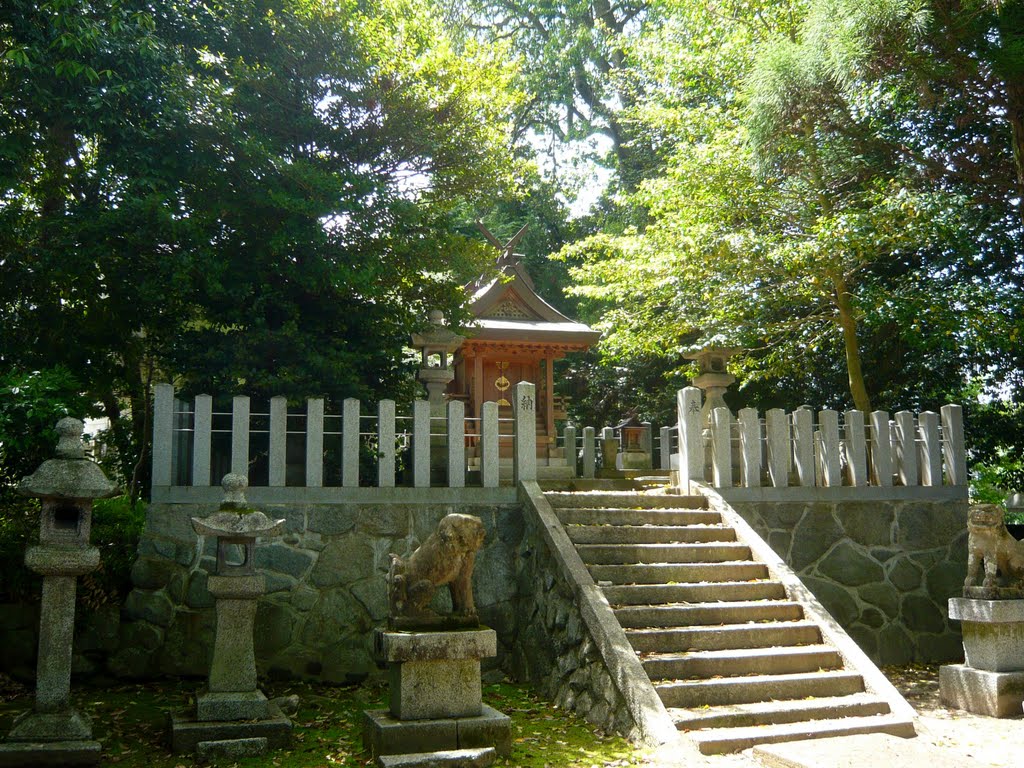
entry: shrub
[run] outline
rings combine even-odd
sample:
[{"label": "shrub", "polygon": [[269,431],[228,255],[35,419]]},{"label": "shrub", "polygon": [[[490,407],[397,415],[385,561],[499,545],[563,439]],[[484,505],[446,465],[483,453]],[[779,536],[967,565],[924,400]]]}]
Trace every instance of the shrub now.
[{"label": "shrub", "polygon": [[[94,504],[91,541],[100,551],[100,568],[82,577],[78,591],[78,601],[83,606],[93,610],[102,605],[121,602],[131,589],[130,571],[136,557],[137,549],[145,518],[145,504],[141,503],[131,506],[127,497],[97,500]],[[0,500],[0,602],[38,602],[40,594],[40,578],[24,566],[24,552],[27,547],[38,542],[40,500],[15,496],[8,491]]]}]

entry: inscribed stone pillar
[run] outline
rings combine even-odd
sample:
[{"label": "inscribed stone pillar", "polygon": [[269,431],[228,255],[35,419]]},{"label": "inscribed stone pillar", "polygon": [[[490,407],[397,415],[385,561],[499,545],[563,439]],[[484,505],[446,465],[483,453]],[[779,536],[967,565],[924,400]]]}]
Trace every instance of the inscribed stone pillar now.
[{"label": "inscribed stone pillar", "polygon": [[537,479],[536,434],[536,389],[534,384],[524,381],[515,384],[513,405],[514,425],[514,480],[517,485],[524,481],[533,481]]}]

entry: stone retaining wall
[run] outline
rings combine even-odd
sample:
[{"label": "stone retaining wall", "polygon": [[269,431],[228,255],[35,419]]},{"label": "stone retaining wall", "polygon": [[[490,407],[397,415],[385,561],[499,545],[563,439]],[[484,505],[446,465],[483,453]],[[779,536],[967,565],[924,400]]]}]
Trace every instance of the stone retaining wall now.
[{"label": "stone retaining wall", "polygon": [[520,558],[520,629],[513,672],[517,677],[537,683],[543,693],[559,706],[572,711],[606,730],[618,732],[636,741],[654,745],[676,739],[677,732],[665,708],[651,686],[623,630],[536,482],[523,482],[520,487],[525,525]]},{"label": "stone retaining wall", "polygon": [[524,588],[519,615],[522,632],[518,640],[512,671],[515,677],[536,683],[542,694],[564,709],[571,710],[595,724],[620,733],[635,731],[635,725],[621,696],[615,687],[593,640],[585,625],[571,585],[560,574],[552,552],[539,538],[537,528],[531,527],[523,541],[520,580]]},{"label": "stone retaining wall", "polygon": [[962,660],[963,656],[959,624],[946,618],[948,598],[961,595],[967,556],[967,495],[958,489],[891,488],[887,489],[806,489],[801,500],[792,488],[785,490],[792,501],[776,501],[766,489],[758,500],[748,491],[718,491],[791,568],[868,655],[879,665]]},{"label": "stone retaining wall", "polygon": [[[485,669],[505,665],[511,640],[516,637],[517,552],[522,534],[521,514],[516,503],[472,504],[426,503],[260,506],[269,516],[287,519],[285,536],[273,543],[260,543],[255,551],[255,566],[266,574],[268,594],[260,599],[256,618],[255,643],[259,672],[274,677],[297,677],[335,683],[356,682],[378,672],[372,657],[372,628],[381,625],[388,613],[385,580],[390,552],[407,555],[429,535],[442,517],[454,511],[480,516],[487,530],[485,546],[478,556],[474,582],[481,621],[497,630],[499,641],[498,658],[485,661]],[[217,505],[154,504],[149,507],[146,527],[132,574],[135,587],[125,603],[119,650],[109,661],[110,672],[125,677],[164,675],[206,676],[214,629],[213,602],[206,589],[207,576],[215,570],[215,539],[196,537],[189,518],[208,515]],[[447,590],[438,590],[438,608],[448,601]]]},{"label": "stone retaining wall", "polygon": [[[518,679],[536,681],[553,700],[606,727],[631,733],[628,676],[608,668],[616,654],[599,622],[600,599],[572,584],[590,577],[568,572],[549,528],[514,489],[493,489],[494,499],[464,498],[435,488],[415,496],[399,488],[392,503],[353,502],[260,507],[288,521],[285,537],[256,549],[257,566],[266,570],[269,593],[260,602],[256,623],[257,658],[261,674],[349,683],[380,673],[371,657],[371,628],[382,623],[386,614],[385,577],[389,552],[407,554],[429,534],[444,515],[455,510],[480,516],[487,530],[486,544],[478,557],[474,583],[481,619],[499,633],[499,657],[485,662],[485,671],[500,669]],[[882,489],[808,489],[801,501],[774,499],[775,490],[736,489],[722,494],[798,575],[872,659],[882,664],[962,659],[959,626],[945,618],[947,599],[959,595],[966,568],[966,500],[950,489]],[[200,540],[191,529],[190,517],[208,515],[217,504],[152,504],[132,576],[136,587],[124,605],[119,626],[116,606],[78,619],[74,666],[76,676],[111,674],[132,678],[166,675],[205,677],[213,635],[213,608],[205,583],[214,566],[214,542]],[[38,613],[31,606],[0,606],[0,639],[7,651],[0,659],[0,669],[29,680],[33,676]],[[890,498],[871,498],[869,491],[886,492]],[[784,489],[790,500],[802,489]]]}]

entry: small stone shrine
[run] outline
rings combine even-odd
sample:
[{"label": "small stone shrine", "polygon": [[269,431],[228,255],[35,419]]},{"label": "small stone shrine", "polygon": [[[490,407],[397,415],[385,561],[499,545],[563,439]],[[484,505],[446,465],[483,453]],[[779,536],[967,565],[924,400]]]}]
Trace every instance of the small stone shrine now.
[{"label": "small stone shrine", "polygon": [[631,413],[624,421],[614,427],[621,435],[618,455],[616,457],[616,469],[627,470],[648,470],[652,468],[652,459],[650,439],[650,425],[642,423],[637,419],[635,413]]},{"label": "small stone shrine", "polygon": [[[364,746],[383,768],[388,766],[489,765],[497,755],[507,755],[511,748],[511,719],[482,702],[480,659],[497,655],[495,630],[480,626],[474,604],[471,579],[477,550],[484,542],[484,527],[478,517],[451,513],[440,521],[437,529],[406,561],[394,555],[388,575],[389,629],[376,631],[375,648],[378,658],[389,665],[390,709],[367,711],[364,716]],[[450,615],[437,614],[430,606],[438,587],[448,586],[453,609]]]},{"label": "small stone shrine", "polygon": [[[1020,716],[1024,699],[1024,542],[1018,542],[1009,534],[1003,522],[1003,510],[997,505],[971,506],[968,522],[968,564],[963,597],[949,599],[949,617],[961,621],[965,659],[965,664],[947,665],[940,668],[940,692],[943,703],[949,706],[992,717]],[[982,571],[984,575],[980,585],[975,583]]]},{"label": "small stone shrine", "polygon": [[239,757],[262,754],[268,750],[288,746],[292,724],[275,703],[267,699],[257,686],[253,631],[258,598],[265,593],[265,577],[254,570],[253,557],[257,537],[272,537],[281,534],[285,520],[270,520],[264,513],[246,508],[244,492],[248,480],[242,475],[227,474],[221,483],[226,494],[219,510],[206,518],[192,518],[193,529],[200,535],[217,537],[217,573],[208,578],[208,590],[215,600],[216,628],[213,654],[207,687],[197,697],[195,714],[176,713],[171,715],[170,732],[172,751],[179,753],[196,753],[205,757]]},{"label": "small stone shrine", "polygon": [[25,558],[26,567],[43,576],[37,668],[37,685],[34,709],[18,718],[4,743],[0,744],[0,766],[60,765],[65,766],[96,765],[100,758],[100,743],[93,740],[90,722],[70,704],[70,685],[77,577],[96,570],[100,562],[99,550],[90,544],[92,505],[94,499],[115,496],[118,491],[94,462],[86,458],[82,442],[83,422],[65,417],[56,426],[59,437],[56,458],[46,461],[31,475],[21,481],[17,492],[42,499],[39,544],[28,548]]}]

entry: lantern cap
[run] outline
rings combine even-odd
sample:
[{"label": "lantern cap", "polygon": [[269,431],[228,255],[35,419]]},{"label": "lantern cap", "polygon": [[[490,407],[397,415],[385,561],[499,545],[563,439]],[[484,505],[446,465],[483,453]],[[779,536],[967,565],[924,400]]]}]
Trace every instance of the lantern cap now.
[{"label": "lantern cap", "polygon": [[63,418],[56,425],[59,439],[56,451],[57,458],[47,460],[32,474],[22,479],[17,488],[18,493],[31,497],[87,500],[116,496],[119,492],[117,486],[109,480],[98,465],[86,457],[82,437],[84,426],[82,421],[72,418]]}]

